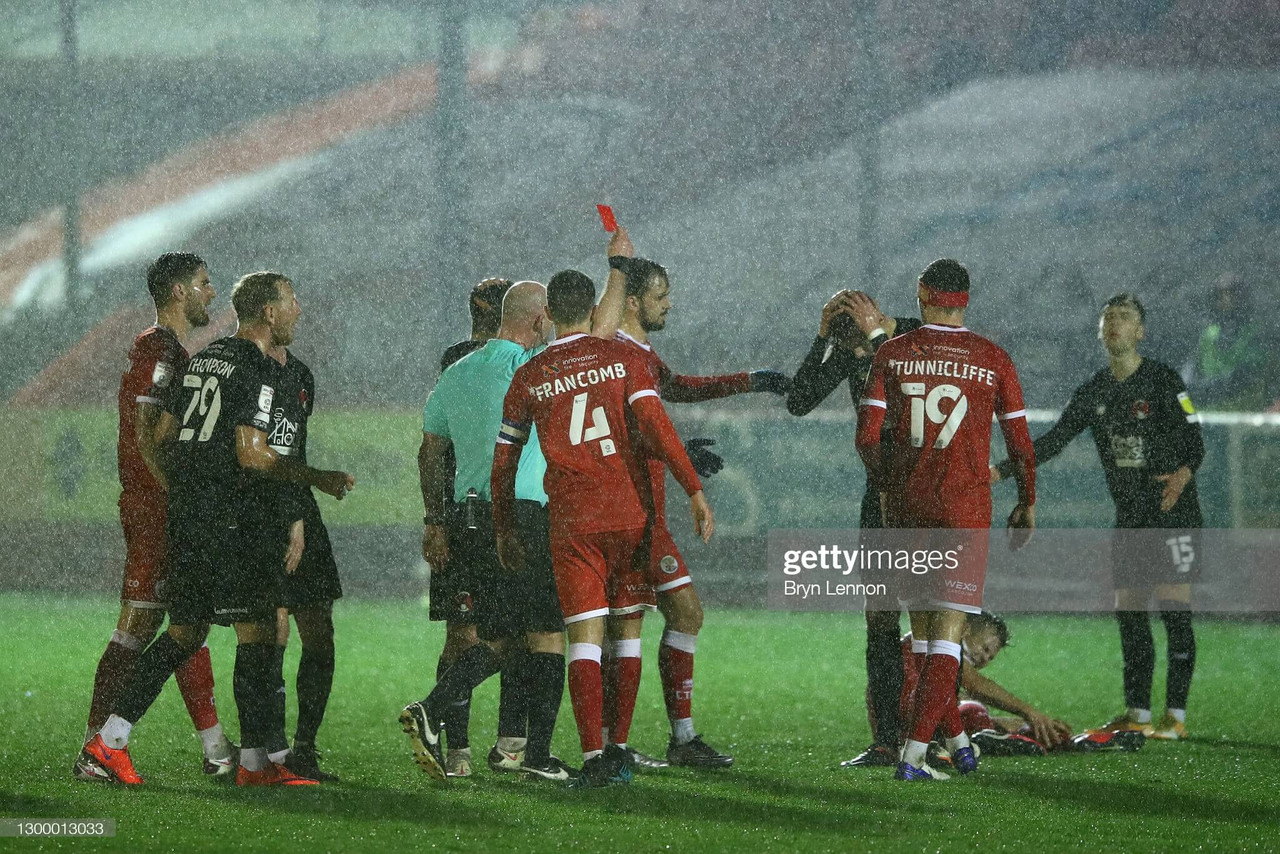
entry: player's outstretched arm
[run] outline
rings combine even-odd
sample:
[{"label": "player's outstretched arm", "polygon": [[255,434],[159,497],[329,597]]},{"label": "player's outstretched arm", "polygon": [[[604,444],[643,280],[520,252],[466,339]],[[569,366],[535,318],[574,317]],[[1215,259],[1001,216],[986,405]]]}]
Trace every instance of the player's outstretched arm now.
[{"label": "player's outstretched arm", "polygon": [[[591,336],[608,340],[614,339],[620,327],[625,306],[625,297],[626,277],[622,271],[611,266],[607,277],[605,291],[597,307],[591,330]],[[619,227],[612,234],[607,251],[607,258],[619,257],[630,258],[634,257],[634,249],[624,228]]]},{"label": "player's outstretched arm", "polygon": [[452,444],[449,439],[424,431],[418,454],[418,463],[420,487],[424,508],[424,530],[422,542],[422,555],[435,572],[442,570],[448,562],[449,555],[444,525],[444,501],[446,486],[446,465],[447,453]]},{"label": "player's outstretched arm", "polygon": [[343,471],[315,469],[292,458],[278,454],[268,445],[266,432],[242,423],[236,427],[236,447],[237,459],[242,467],[278,481],[313,487],[341,501],[355,485],[355,477]]},{"label": "player's outstretched arm", "polygon": [[961,672],[962,688],[973,699],[1017,715],[1031,726],[1035,739],[1047,746],[1053,746],[1070,737],[1072,733],[1069,725],[1048,715],[1029,703],[1022,700],[993,680],[983,675],[972,667],[964,667]]},{"label": "player's outstretched arm", "polygon": [[[1062,415],[1052,428],[1032,443],[1033,453],[1036,466],[1046,463],[1062,452],[1088,425],[1088,415],[1085,404],[1081,399],[1080,390],[1076,391]],[[991,467],[991,480],[992,484],[1014,476],[1016,463],[1009,458]]]}]

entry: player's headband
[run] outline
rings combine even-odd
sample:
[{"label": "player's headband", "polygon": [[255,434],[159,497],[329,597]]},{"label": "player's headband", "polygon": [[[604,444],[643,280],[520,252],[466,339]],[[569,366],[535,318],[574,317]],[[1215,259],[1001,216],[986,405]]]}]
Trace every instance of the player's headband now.
[{"label": "player's headband", "polygon": [[967,306],[969,301],[969,293],[965,291],[950,292],[931,289],[922,283],[918,283],[920,299],[924,304],[941,308],[963,308]]}]

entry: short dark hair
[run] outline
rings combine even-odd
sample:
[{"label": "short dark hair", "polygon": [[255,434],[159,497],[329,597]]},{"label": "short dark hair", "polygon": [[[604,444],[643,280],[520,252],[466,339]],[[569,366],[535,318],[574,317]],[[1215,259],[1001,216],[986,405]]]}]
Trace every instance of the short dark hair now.
[{"label": "short dark hair", "polygon": [[957,293],[968,292],[970,288],[970,278],[967,270],[959,261],[944,258],[936,260],[929,264],[919,276],[919,282],[931,290],[948,293]]},{"label": "short dark hair", "polygon": [[1103,306],[1103,314],[1108,308],[1115,307],[1126,307],[1131,308],[1137,311],[1141,323],[1145,324],[1145,308],[1138,298],[1134,294],[1127,292],[1122,292],[1108,299]]},{"label": "short dark hair", "polygon": [[161,255],[150,264],[147,271],[147,287],[150,295],[157,308],[163,307],[172,300],[173,285],[190,281],[200,269],[208,266],[201,257],[192,253],[182,252],[170,252]]},{"label": "short dark hair", "polygon": [[643,299],[652,285],[655,276],[660,276],[665,279],[669,279],[667,271],[662,265],[648,259],[640,258],[633,258],[627,263],[625,277],[625,296]]},{"label": "short dark hair", "polygon": [[989,629],[995,633],[1002,648],[1009,644],[1010,632],[1007,624],[1003,617],[993,612],[984,610],[979,613],[969,613],[967,619],[969,626],[980,629],[984,628]]},{"label": "short dark hair", "polygon": [[279,289],[282,284],[291,284],[290,280],[282,274],[269,271],[260,271],[243,276],[234,286],[231,295],[232,305],[240,321],[253,321],[261,318],[265,307],[279,298]]},{"label": "short dark hair", "polygon": [[556,273],[550,280],[547,287],[548,312],[553,322],[560,325],[568,325],[580,323],[587,318],[595,304],[596,290],[594,282],[587,275],[575,270],[567,270]]},{"label": "short dark hair", "polygon": [[502,312],[502,300],[513,283],[510,279],[499,277],[483,279],[471,289],[468,306],[474,331],[495,331],[500,327]]}]

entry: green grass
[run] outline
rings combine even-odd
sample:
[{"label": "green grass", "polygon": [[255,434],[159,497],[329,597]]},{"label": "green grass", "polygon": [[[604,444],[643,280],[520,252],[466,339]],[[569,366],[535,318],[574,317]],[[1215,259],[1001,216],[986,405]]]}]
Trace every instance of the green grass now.
[{"label": "green grass", "polygon": [[[1270,724],[1280,706],[1280,667],[1274,654],[1280,626],[1200,622],[1199,665],[1191,705],[1192,740],[1182,744],[1149,743],[1142,753],[989,760],[974,778],[929,787],[896,785],[885,771],[844,772],[833,767],[866,744],[861,615],[710,611],[699,648],[694,720],[712,743],[737,754],[737,765],[726,773],[700,774],[677,770],[639,776],[631,787],[582,793],[494,776],[481,768],[471,780],[436,786],[416,769],[395,720],[400,707],[427,690],[443,634],[413,602],[343,602],[336,618],[340,654],[333,698],[320,741],[343,782],[313,790],[246,792],[200,779],[199,745],[172,684],[136,731],[133,756],[148,785],[132,791],[75,782],[69,777],[96,664],[117,608],[111,601],[3,594],[0,605],[0,816],[115,817],[119,836],[92,845],[113,850],[221,850],[245,847],[298,850],[724,850],[836,851],[857,850],[1062,850],[1273,849],[1280,818],[1280,792],[1275,773],[1280,741]],[[1014,643],[987,672],[1038,705],[1080,727],[1098,723],[1119,708],[1119,652],[1113,622],[1093,618],[1027,617],[1013,620]],[[645,633],[645,676],[631,742],[642,750],[660,752],[666,736],[654,662],[659,623],[652,620]],[[225,725],[236,731],[230,688],[231,636],[216,629],[211,642]],[[492,742],[496,683],[477,692],[471,728],[478,755]],[[555,748],[566,759],[578,756],[572,716],[566,701]],[[31,840],[11,847],[36,850]]]}]

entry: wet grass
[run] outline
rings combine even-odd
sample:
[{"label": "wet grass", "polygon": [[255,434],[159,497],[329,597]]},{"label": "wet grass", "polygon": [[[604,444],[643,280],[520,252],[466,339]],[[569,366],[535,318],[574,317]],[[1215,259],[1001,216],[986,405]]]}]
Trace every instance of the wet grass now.
[{"label": "wet grass", "polygon": [[[1280,708],[1280,666],[1273,653],[1280,626],[1203,621],[1198,625],[1200,662],[1191,702],[1192,741],[1181,744],[1149,743],[1140,753],[989,760],[972,779],[934,786],[902,786],[884,770],[852,772],[835,767],[866,744],[861,616],[712,610],[700,640],[694,720],[711,743],[738,756],[734,769],[712,775],[674,770],[643,775],[629,788],[581,793],[489,774],[482,764],[496,717],[496,680],[477,692],[471,723],[477,776],[440,787],[417,771],[395,719],[401,705],[426,693],[443,634],[414,602],[344,602],[338,610],[339,658],[333,700],[319,741],[343,782],[313,790],[245,792],[200,778],[199,745],[172,684],[135,733],[133,755],[148,785],[131,791],[73,782],[70,775],[96,664],[117,607],[109,600],[3,594],[0,608],[0,816],[115,818],[119,835],[93,845],[110,850],[220,850],[248,848],[307,850],[763,850],[802,851],[966,849],[1055,850],[1270,849],[1280,817],[1280,788],[1274,775],[1280,740],[1268,723]],[[1080,728],[1103,721],[1120,707],[1119,644],[1113,622],[1098,618],[1015,617],[1013,645],[986,671],[1024,697]],[[667,736],[655,666],[659,623],[646,628],[646,669],[631,742],[646,752],[661,753]],[[230,688],[232,641],[228,631],[215,631],[211,641],[225,724],[234,736],[236,726]],[[569,760],[578,756],[571,714],[566,701],[555,751]]]}]

